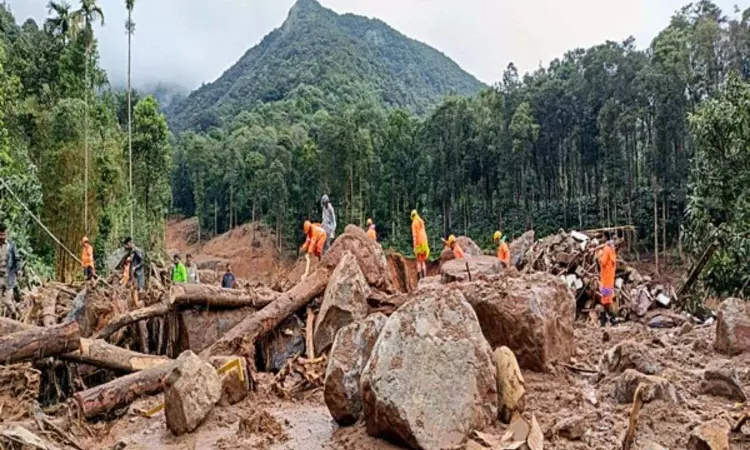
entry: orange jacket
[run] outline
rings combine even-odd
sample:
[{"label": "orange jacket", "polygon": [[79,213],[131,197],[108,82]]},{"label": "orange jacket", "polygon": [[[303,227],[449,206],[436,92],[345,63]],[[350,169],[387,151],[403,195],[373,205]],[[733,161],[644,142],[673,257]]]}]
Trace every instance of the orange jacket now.
[{"label": "orange jacket", "polygon": [[424,221],[417,215],[412,222],[413,247],[414,247],[415,254],[425,253],[429,253],[429,246]]},{"label": "orange jacket", "polygon": [[600,284],[601,287],[613,289],[615,285],[615,277],[616,261],[617,257],[615,248],[610,245],[606,245],[600,252],[598,256],[601,273]]},{"label": "orange jacket", "polygon": [[373,224],[372,227],[371,225],[367,231],[367,234],[369,238],[375,241],[377,241],[377,233]]},{"label": "orange jacket", "polygon": [[465,254],[463,250],[458,243],[454,243],[452,248],[454,256],[457,259],[465,259]]},{"label": "orange jacket", "polygon": [[302,251],[320,257],[321,255],[327,239],[327,234],[320,224],[315,223],[311,226],[307,236],[305,244],[301,248]]},{"label": "orange jacket", "polygon": [[510,252],[507,243],[503,242],[502,242],[498,248],[497,254],[497,258],[503,262],[508,268],[510,265]]},{"label": "orange jacket", "polygon": [[82,255],[81,258],[83,268],[90,267],[94,268],[94,264],[93,247],[89,243],[83,245]]}]

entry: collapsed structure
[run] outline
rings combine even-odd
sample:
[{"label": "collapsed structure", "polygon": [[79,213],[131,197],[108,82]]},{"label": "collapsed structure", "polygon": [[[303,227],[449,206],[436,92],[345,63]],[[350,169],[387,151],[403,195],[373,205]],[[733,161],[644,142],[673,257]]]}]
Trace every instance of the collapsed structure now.
[{"label": "collapsed structure", "polygon": [[[331,417],[343,427],[362,421],[368,434],[420,449],[467,448],[542,448],[545,436],[583,438],[581,420],[555,424],[544,434],[533,408],[533,394],[521,370],[546,376],[564,370],[616,379],[614,397],[618,402],[683,401],[678,389],[659,376],[661,369],[638,344],[620,343],[597,362],[598,369],[579,365],[575,318],[593,308],[596,289],[595,236],[562,232],[534,243],[533,231],[511,244],[512,268],[506,268],[493,257],[481,255],[465,237],[463,243],[474,254],[469,261],[470,277],[463,261],[443,261],[439,275],[416,282],[409,262],[399,255],[388,256],[359,227],[348,226],[312,274],[282,292],[260,287],[232,291],[204,285],[180,285],[169,288],[158,268],[144,308],[129,310],[126,295],[110,288],[48,285],[28,297],[23,322],[0,319],[0,376],[9,383],[5,394],[18,400],[1,438],[28,445],[38,434],[55,439],[60,445],[78,447],[71,424],[54,425],[64,410],[94,421],[115,417],[138,398],[164,393],[160,404],[142,414],[155,418],[163,408],[166,426],[176,436],[197,432],[214,408],[236,405],[267,382],[280,397],[292,399],[319,387]],[[622,315],[654,327],[676,327],[691,319],[664,309],[676,299],[672,287],[658,286],[623,263],[618,271],[617,294]],[[748,310],[729,299],[718,318],[716,348],[734,354],[748,350]],[[739,397],[745,393],[736,375],[715,371],[705,376],[706,389]],[[37,400],[56,406],[57,417],[39,411]],[[690,442],[703,442],[697,429]],[[275,373],[269,382],[262,372]],[[56,390],[48,392],[41,379]]]}]

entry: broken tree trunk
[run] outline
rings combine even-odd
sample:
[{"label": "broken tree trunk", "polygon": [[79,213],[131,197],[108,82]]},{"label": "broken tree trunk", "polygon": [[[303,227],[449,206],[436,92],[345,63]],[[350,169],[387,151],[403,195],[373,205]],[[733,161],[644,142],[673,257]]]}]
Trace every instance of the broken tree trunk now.
[{"label": "broken tree trunk", "polygon": [[80,348],[80,329],[75,320],[61,325],[47,328],[35,328],[16,332],[0,337],[0,364],[11,364],[23,361],[34,360],[69,352]]},{"label": "broken tree trunk", "polygon": [[51,289],[45,296],[42,301],[42,306],[43,310],[42,315],[43,327],[50,327],[54,326],[57,322],[56,308],[57,298],[59,291],[58,289]]},{"label": "broken tree trunk", "polygon": [[176,360],[170,360],[169,362],[116,379],[108,383],[76,393],[74,397],[85,417],[89,419],[108,412],[114,409],[130,404],[138,398],[145,395],[152,395],[164,390],[164,380],[176,365]]},{"label": "broken tree trunk", "polygon": [[677,291],[677,297],[681,298],[685,293],[689,291],[717,249],[717,244],[713,240],[707,249],[704,252],[689,273],[688,277],[685,282]]},{"label": "broken tree trunk", "polygon": [[[147,355],[122,348],[108,343],[103,340],[81,338],[80,348],[73,352],[62,354],[60,358],[68,361],[87,364],[108,369],[119,370],[134,372],[146,369],[171,361],[168,357]],[[43,328],[0,317],[0,335],[35,329],[40,330]]]},{"label": "broken tree trunk", "polygon": [[216,286],[193,284],[179,284],[172,287],[170,293],[170,304],[183,305],[204,305],[210,307],[229,307],[233,308],[250,307],[263,308],[279,298],[283,294],[268,290],[252,290],[226,289]]},{"label": "broken tree trunk", "polygon": [[207,359],[212,356],[241,355],[248,358],[254,356],[254,344],[256,340],[264,336],[285,319],[298,310],[305,307],[307,303],[317,296],[323,294],[329,278],[330,274],[327,270],[322,268],[317,270],[307,278],[285,293],[281,294],[278,299],[255,314],[246,318],[212,345],[201,352],[201,357]]},{"label": "broken tree trunk", "polygon": [[128,325],[155,317],[166,315],[169,311],[169,306],[159,303],[158,303],[145,308],[140,308],[121,315],[114,318],[104,327],[96,333],[94,334],[93,338],[98,339],[107,339],[119,329]]}]

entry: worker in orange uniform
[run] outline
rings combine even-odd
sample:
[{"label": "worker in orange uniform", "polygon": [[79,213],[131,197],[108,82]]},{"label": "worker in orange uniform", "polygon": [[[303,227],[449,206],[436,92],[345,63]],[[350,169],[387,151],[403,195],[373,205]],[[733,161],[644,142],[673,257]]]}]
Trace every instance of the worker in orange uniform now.
[{"label": "worker in orange uniform", "polygon": [[414,254],[417,259],[418,278],[427,278],[427,273],[426,262],[429,257],[430,251],[427,235],[424,222],[421,218],[416,210],[412,210],[411,214],[413,243]]},{"label": "worker in orange uniform", "polygon": [[82,239],[82,254],[81,259],[84,276],[85,280],[88,281],[92,280],[95,275],[95,265],[93,252],[93,248],[90,243],[87,237],[85,235]]},{"label": "worker in orange uniform", "polygon": [[371,218],[367,218],[367,236],[374,241],[377,241],[377,235],[376,228]]},{"label": "worker in orange uniform", "polygon": [[510,251],[501,231],[496,231],[493,236],[493,241],[497,244],[499,244],[497,252],[497,258],[502,262],[503,262],[506,268],[510,267]]},{"label": "worker in orange uniform", "polygon": [[606,243],[598,247],[598,253],[597,255],[600,268],[600,284],[601,304],[604,310],[600,312],[600,320],[601,326],[605,326],[606,322],[609,320],[611,324],[615,325],[615,316],[613,310],[613,305],[615,282],[616,263],[617,257],[614,243],[609,232],[605,232]]},{"label": "worker in orange uniform", "polygon": [[472,279],[468,258],[465,253],[461,246],[457,243],[455,235],[450,235],[447,240],[443,239],[442,240],[446,247],[451,249],[453,253],[455,259],[459,259],[465,261],[469,281],[473,280]]},{"label": "worker in orange uniform", "polygon": [[312,254],[320,259],[322,255],[327,239],[327,233],[320,224],[314,224],[309,221],[305,221],[303,227],[304,232],[306,236],[306,240],[301,249],[302,252],[305,252],[306,264],[305,272],[302,278],[303,280],[308,277],[310,266],[310,255]]}]

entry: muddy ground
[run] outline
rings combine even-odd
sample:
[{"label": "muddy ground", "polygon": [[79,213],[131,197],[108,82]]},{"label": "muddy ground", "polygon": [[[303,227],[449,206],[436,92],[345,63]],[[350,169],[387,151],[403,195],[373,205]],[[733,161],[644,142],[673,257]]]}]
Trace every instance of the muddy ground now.
[{"label": "muddy ground", "polygon": [[[732,424],[749,407],[724,398],[699,393],[702,370],[709,367],[730,366],[735,368],[745,392],[750,392],[750,354],[728,359],[712,350],[715,326],[697,326],[691,330],[671,329],[650,329],[635,323],[626,323],[604,330],[594,324],[579,320],[575,329],[577,346],[576,355],[568,367],[556,366],[547,374],[524,371],[527,391],[527,413],[534,413],[546,435],[545,448],[567,450],[599,449],[604,450],[619,449],[622,435],[627,427],[630,404],[618,404],[614,398],[614,374],[600,380],[595,371],[604,352],[620,342],[630,338],[642,344],[661,368],[659,375],[671,381],[685,401],[679,406],[659,400],[646,404],[641,413],[635,449],[648,450],[655,444],[674,450],[686,448],[690,432],[695,426],[715,418],[725,418]],[[217,407],[202,426],[194,433],[175,439],[166,427],[162,412],[149,419],[139,416],[137,410],[146,410],[160,402],[158,397],[143,399],[133,404],[125,415],[116,421],[93,425],[95,436],[84,441],[87,448],[115,447],[120,442],[120,448],[213,449],[247,448],[252,449],[394,449],[399,447],[386,441],[368,436],[362,422],[350,427],[340,427],[332,420],[324,403],[321,388],[303,393],[303,398],[293,401],[279,399],[271,389],[273,375],[259,374],[259,390],[239,404],[229,407]],[[560,420],[579,415],[584,421],[586,430],[581,440],[573,441],[553,436],[551,430]],[[733,435],[732,449],[750,449],[750,427],[746,426],[743,433]],[[502,434],[506,428],[498,423],[491,433]],[[605,333],[609,340],[603,343]]]}]

